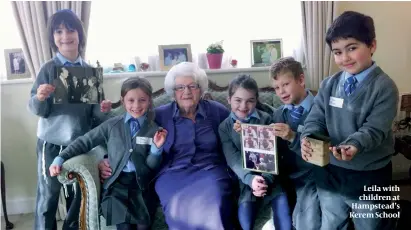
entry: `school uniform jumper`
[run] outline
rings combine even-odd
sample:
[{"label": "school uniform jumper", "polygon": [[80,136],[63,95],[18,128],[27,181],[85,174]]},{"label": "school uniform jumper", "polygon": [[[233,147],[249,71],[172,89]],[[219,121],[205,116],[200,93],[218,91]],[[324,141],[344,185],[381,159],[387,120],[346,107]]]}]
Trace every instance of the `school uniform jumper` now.
[{"label": "school uniform jumper", "polygon": [[[394,81],[374,63],[371,67],[353,76],[346,72],[340,72],[324,80],[314,101],[314,105],[305,122],[305,128],[301,136],[302,138],[310,134],[316,133],[330,136],[332,147],[345,144],[354,146],[359,150],[351,161],[339,161],[330,153],[330,164],[322,168],[321,172],[317,178],[318,192],[322,213],[322,224],[321,229],[346,229],[348,224],[348,218],[356,213],[364,214],[368,218],[352,218],[356,229],[372,230],[379,229],[393,229],[391,218],[378,218],[378,213],[396,211],[392,209],[374,209],[366,208],[367,205],[376,204],[388,204],[392,201],[380,200],[365,200],[359,197],[365,195],[376,194],[384,196],[391,196],[390,191],[383,191],[382,187],[389,187],[392,176],[392,168],[391,159],[394,152],[394,140],[392,130],[392,123],[396,115],[399,93]],[[375,186],[382,190],[369,192],[364,191],[364,187],[370,187]]]},{"label": "school uniform jumper", "polygon": [[[54,92],[45,101],[39,101],[36,96],[39,85],[44,84],[54,84],[54,80],[57,76],[56,71],[56,66],[67,66],[80,65],[84,67],[89,66],[79,57],[74,64],[70,62],[57,52],[57,56],[46,63],[42,66],[36,79],[31,91],[31,96],[28,105],[29,111],[40,117],[38,123],[37,135],[38,139],[37,144],[37,176],[38,180],[34,230],[53,230],[57,229],[57,223],[55,218],[58,204],[58,200],[60,193],[61,185],[56,177],[50,177],[48,169],[53,160],[62,150],[79,136],[83,135],[94,126],[107,119],[109,115],[101,113],[99,105],[81,104],[67,104],[67,99],[61,104],[54,104]],[[71,186],[67,186],[68,196],[67,206],[68,212],[66,219],[63,225],[63,229],[78,229],[78,215],[80,207],[81,197],[81,192],[76,182],[76,191],[74,200],[70,202],[74,197]]]},{"label": "school uniform jumper", "polygon": [[[154,121],[147,120],[145,115],[135,120],[128,113],[110,119],[86,134],[78,138],[64,150],[56,159],[54,163],[60,165],[66,160],[78,155],[86,153],[98,145],[107,144],[108,158],[110,165],[113,170],[112,175],[104,181],[103,185],[104,191],[102,196],[101,209],[103,215],[106,219],[107,225],[111,225],[124,223],[144,225],[149,226],[151,222],[148,204],[149,200],[145,200],[146,194],[150,180],[154,177],[156,171],[160,165],[162,157],[162,148],[158,148],[152,143],[152,139],[158,128]],[[137,122],[134,132],[130,126],[132,122]]]},{"label": "school uniform jumper", "polygon": [[293,213],[293,225],[298,230],[302,229],[307,230],[316,230],[320,229],[321,223],[321,213],[317,190],[317,186],[315,182],[315,176],[316,166],[303,160],[301,154],[300,134],[303,131],[304,121],[312,108],[314,97],[308,90],[307,95],[299,105],[284,105],[274,112],[274,123],[284,123],[289,125],[292,131],[296,134],[294,139],[290,142],[279,138],[278,150],[281,154],[281,163],[283,172],[287,174],[291,181],[296,193],[296,201]]}]

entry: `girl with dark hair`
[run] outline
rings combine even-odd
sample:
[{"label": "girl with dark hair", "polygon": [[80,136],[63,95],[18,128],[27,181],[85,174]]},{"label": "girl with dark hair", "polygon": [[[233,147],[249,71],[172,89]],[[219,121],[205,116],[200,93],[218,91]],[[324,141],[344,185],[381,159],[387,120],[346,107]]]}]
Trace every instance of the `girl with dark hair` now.
[{"label": "girl with dark hair", "polygon": [[290,230],[292,225],[291,220],[287,197],[283,191],[279,182],[273,174],[254,172],[243,168],[243,162],[241,150],[241,137],[235,124],[243,123],[265,125],[270,125],[272,122],[272,116],[256,108],[258,101],[258,86],[255,80],[249,75],[239,75],[230,82],[228,90],[228,102],[231,107],[231,115],[221,123],[219,127],[219,131],[224,153],[228,164],[237,175],[240,181],[240,191],[238,217],[242,228],[246,230],[250,230],[254,228],[254,222],[256,218],[258,204],[266,204],[271,203],[273,214],[275,230]]}]

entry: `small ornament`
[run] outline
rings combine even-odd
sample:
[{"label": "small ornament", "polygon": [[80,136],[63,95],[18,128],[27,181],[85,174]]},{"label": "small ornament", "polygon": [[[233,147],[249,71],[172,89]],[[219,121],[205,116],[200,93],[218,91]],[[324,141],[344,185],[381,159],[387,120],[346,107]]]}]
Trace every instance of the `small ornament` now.
[{"label": "small ornament", "polygon": [[150,67],[148,63],[143,62],[143,63],[140,64],[140,69],[144,71],[147,71],[149,67]]},{"label": "small ornament", "polygon": [[236,59],[232,59],[230,63],[233,68],[236,68],[237,64],[238,61]]},{"label": "small ornament", "polygon": [[136,66],[134,64],[130,64],[128,67],[128,72],[136,72]]},{"label": "small ornament", "polygon": [[113,71],[117,71],[120,72],[124,71],[124,68],[122,64],[120,63],[114,63]]}]

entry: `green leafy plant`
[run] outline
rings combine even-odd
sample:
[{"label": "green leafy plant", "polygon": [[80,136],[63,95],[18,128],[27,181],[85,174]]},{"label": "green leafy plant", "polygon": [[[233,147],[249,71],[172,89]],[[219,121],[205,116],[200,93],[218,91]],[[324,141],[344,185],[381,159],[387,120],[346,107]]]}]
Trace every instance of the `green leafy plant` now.
[{"label": "green leafy plant", "polygon": [[223,41],[221,41],[219,42],[213,43],[208,46],[207,49],[207,53],[214,54],[224,53],[224,50],[222,45],[223,43]]}]

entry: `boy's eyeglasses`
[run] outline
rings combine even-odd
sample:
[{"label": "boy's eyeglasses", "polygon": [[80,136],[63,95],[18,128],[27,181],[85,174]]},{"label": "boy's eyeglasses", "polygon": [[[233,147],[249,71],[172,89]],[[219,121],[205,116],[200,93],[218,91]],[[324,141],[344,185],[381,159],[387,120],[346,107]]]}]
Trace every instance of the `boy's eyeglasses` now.
[{"label": "boy's eyeglasses", "polygon": [[174,89],[176,91],[184,91],[187,87],[190,90],[195,90],[200,88],[198,84],[192,84],[188,85],[176,85]]}]

